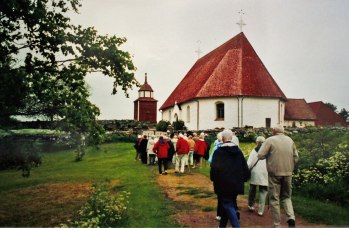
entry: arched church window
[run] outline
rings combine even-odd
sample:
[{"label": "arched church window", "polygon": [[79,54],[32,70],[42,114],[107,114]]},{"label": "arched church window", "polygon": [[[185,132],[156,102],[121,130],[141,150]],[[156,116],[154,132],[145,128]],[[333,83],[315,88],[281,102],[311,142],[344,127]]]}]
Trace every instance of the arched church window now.
[{"label": "arched church window", "polygon": [[190,106],[187,106],[187,114],[186,118],[187,116],[187,121],[185,122],[189,123],[190,121]]},{"label": "arched church window", "polygon": [[216,120],[224,120],[224,103],[222,102],[217,102],[216,105]]},{"label": "arched church window", "polygon": [[174,121],[178,122],[178,116],[176,112],[174,116]]}]

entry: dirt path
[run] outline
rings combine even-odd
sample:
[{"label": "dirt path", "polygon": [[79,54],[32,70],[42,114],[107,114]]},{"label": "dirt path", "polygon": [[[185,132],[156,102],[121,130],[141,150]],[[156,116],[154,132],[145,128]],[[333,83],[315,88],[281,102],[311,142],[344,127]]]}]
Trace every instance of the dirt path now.
[{"label": "dirt path", "polygon": [[[178,212],[174,216],[177,222],[184,226],[193,227],[218,227],[219,222],[215,220],[216,214],[216,196],[213,192],[213,186],[208,177],[198,173],[179,175],[170,170],[169,174],[160,176],[157,177],[157,181],[163,191],[168,198],[174,201],[174,205]],[[258,216],[257,212],[249,212],[247,208],[247,200],[246,196],[238,196],[238,205],[240,209],[241,218],[240,225],[243,227],[271,227],[272,223],[271,214],[267,207],[263,216]],[[303,226],[320,226],[318,225],[309,223],[298,216],[296,216],[296,224],[298,227]],[[283,212],[282,217],[282,225],[285,226],[287,225],[285,216]]]}]

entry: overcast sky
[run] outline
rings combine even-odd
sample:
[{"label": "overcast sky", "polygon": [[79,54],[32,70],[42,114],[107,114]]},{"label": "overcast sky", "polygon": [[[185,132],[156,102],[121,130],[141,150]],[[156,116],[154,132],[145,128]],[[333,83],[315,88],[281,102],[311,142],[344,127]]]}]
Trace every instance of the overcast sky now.
[{"label": "overcast sky", "polygon": [[[131,53],[137,70],[135,76],[140,83],[144,84],[144,74],[148,73],[148,83],[152,86],[159,108],[198,59],[197,50],[199,46],[202,52],[201,56],[205,55],[236,35],[240,33],[240,27],[236,24],[240,19],[239,10],[244,10],[243,21],[247,24],[243,28],[243,32],[270,73],[288,98],[304,98],[307,102],[320,101],[329,102],[337,105],[338,109],[344,108],[349,109],[349,1],[345,0],[229,0],[83,0],[79,15],[72,15],[72,23],[87,26],[94,26],[100,34],[116,35],[127,38],[127,43],[120,48]],[[107,77],[96,73],[87,77],[87,81],[91,88],[91,101],[97,105],[101,111],[100,119],[133,119],[133,101],[138,98],[138,88],[129,91],[130,97],[126,98],[120,87],[118,95],[111,95],[113,80]],[[158,112],[158,119],[162,116]]]}]

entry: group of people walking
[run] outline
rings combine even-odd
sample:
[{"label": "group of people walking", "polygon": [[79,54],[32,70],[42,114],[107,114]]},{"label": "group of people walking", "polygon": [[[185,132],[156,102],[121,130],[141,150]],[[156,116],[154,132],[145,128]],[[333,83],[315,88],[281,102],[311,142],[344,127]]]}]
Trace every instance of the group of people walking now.
[{"label": "group of people walking", "polygon": [[141,160],[143,164],[153,165],[158,164],[160,175],[167,175],[167,171],[171,164],[174,164],[175,172],[184,174],[186,167],[189,173],[192,168],[202,168],[203,163],[203,159],[208,159],[211,143],[206,133],[201,133],[198,137],[196,133],[189,134],[183,133],[176,134],[172,133],[173,134],[166,134],[159,137],[151,136],[149,138],[145,135],[138,135],[138,138],[134,146],[136,150],[136,155],[135,160]]},{"label": "group of people walking", "polygon": [[298,155],[295,144],[292,139],[284,134],[284,128],[278,124],[273,130],[273,136],[266,139],[262,136],[257,137],[256,142],[256,147],[251,151],[247,160],[247,162],[239,146],[239,140],[231,130],[225,130],[217,134],[217,139],[214,143],[211,155],[209,152],[211,144],[206,134],[202,133],[198,137],[194,134],[187,135],[181,133],[177,135],[161,136],[157,139],[152,136],[148,141],[147,136],[139,137],[135,145],[137,152],[135,160],[141,159],[144,164],[154,165],[156,158],[159,168],[159,175],[167,175],[168,163],[175,163],[175,172],[185,173],[185,167],[191,168],[202,167],[202,160],[205,159],[209,161],[210,165],[210,178],[213,183],[215,193],[217,194],[217,215],[216,219],[219,220],[219,227],[226,227],[229,220],[233,227],[240,227],[240,215],[237,203],[237,196],[244,193],[244,183],[250,179],[250,185],[247,209],[253,213],[255,210],[255,202],[257,187],[259,191],[258,215],[263,216],[264,214],[267,195],[269,195],[269,201],[274,227],[281,227],[280,210],[280,204],[282,203],[286,214],[288,226],[295,227],[295,217],[291,199],[292,181],[292,175],[295,165],[298,160]]},{"label": "group of people walking", "polygon": [[217,135],[217,139],[214,144],[214,148],[209,159],[211,163],[210,177],[213,182],[214,190],[217,195],[218,200],[217,211],[217,220],[220,220],[219,227],[226,227],[228,219],[233,227],[240,227],[240,216],[237,204],[237,196],[244,193],[244,184],[250,177],[250,187],[247,207],[251,212],[255,211],[255,200],[257,186],[259,189],[259,198],[258,215],[263,217],[265,205],[267,195],[269,194],[269,201],[273,222],[273,227],[281,227],[280,210],[281,202],[285,211],[289,227],[295,227],[295,217],[291,199],[292,179],[292,175],[295,165],[298,160],[298,154],[295,144],[292,139],[284,134],[284,128],[278,124],[273,130],[273,135],[267,139],[261,136],[257,137],[256,142],[257,146],[251,151],[248,160],[246,161],[239,147],[238,143],[234,142],[234,136],[233,132],[229,130],[225,130]]}]

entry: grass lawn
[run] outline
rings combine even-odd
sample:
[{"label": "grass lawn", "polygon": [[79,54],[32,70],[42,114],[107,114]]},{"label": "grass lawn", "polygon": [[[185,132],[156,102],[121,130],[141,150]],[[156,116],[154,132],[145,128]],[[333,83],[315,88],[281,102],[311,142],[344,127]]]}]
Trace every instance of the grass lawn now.
[{"label": "grass lawn", "polygon": [[156,169],[151,169],[133,160],[135,152],[131,144],[127,143],[104,144],[99,151],[89,148],[82,162],[74,162],[75,154],[71,151],[64,151],[56,153],[48,153],[44,154],[42,166],[33,169],[30,178],[21,178],[21,171],[0,171],[0,195],[0,226],[57,226],[62,223],[67,224],[67,220],[71,219],[84,203],[89,196],[91,183],[107,179],[112,181],[118,189],[127,191],[131,193],[129,200],[129,221],[127,226],[134,227],[152,227],[179,226],[169,219],[174,210],[170,202],[159,190],[155,182]]},{"label": "grass lawn", "polygon": [[[82,162],[74,162],[75,156],[72,150],[53,153],[44,153],[43,158],[43,164],[39,167],[33,169],[30,178],[23,178],[20,171],[0,171],[0,227],[7,226],[58,226],[63,223],[68,224],[67,220],[70,220],[86,201],[90,193],[90,188],[93,182],[102,181],[106,179],[111,180],[115,189],[130,192],[129,219],[127,226],[132,227],[176,227],[181,226],[170,219],[170,215],[175,214],[175,206],[160,191],[156,183],[157,167],[149,167],[141,165],[139,161],[134,161],[135,152],[131,143],[103,144],[100,150],[89,148]],[[321,202],[301,197],[295,192],[293,198],[294,206],[296,213],[312,222],[338,226],[349,225],[349,210],[328,202]],[[247,156],[255,145],[250,143],[241,143],[242,152]],[[207,161],[205,166],[198,171],[209,177],[209,165]],[[245,193],[247,194],[249,185],[246,183]],[[191,189],[183,189],[187,192]]]}]

